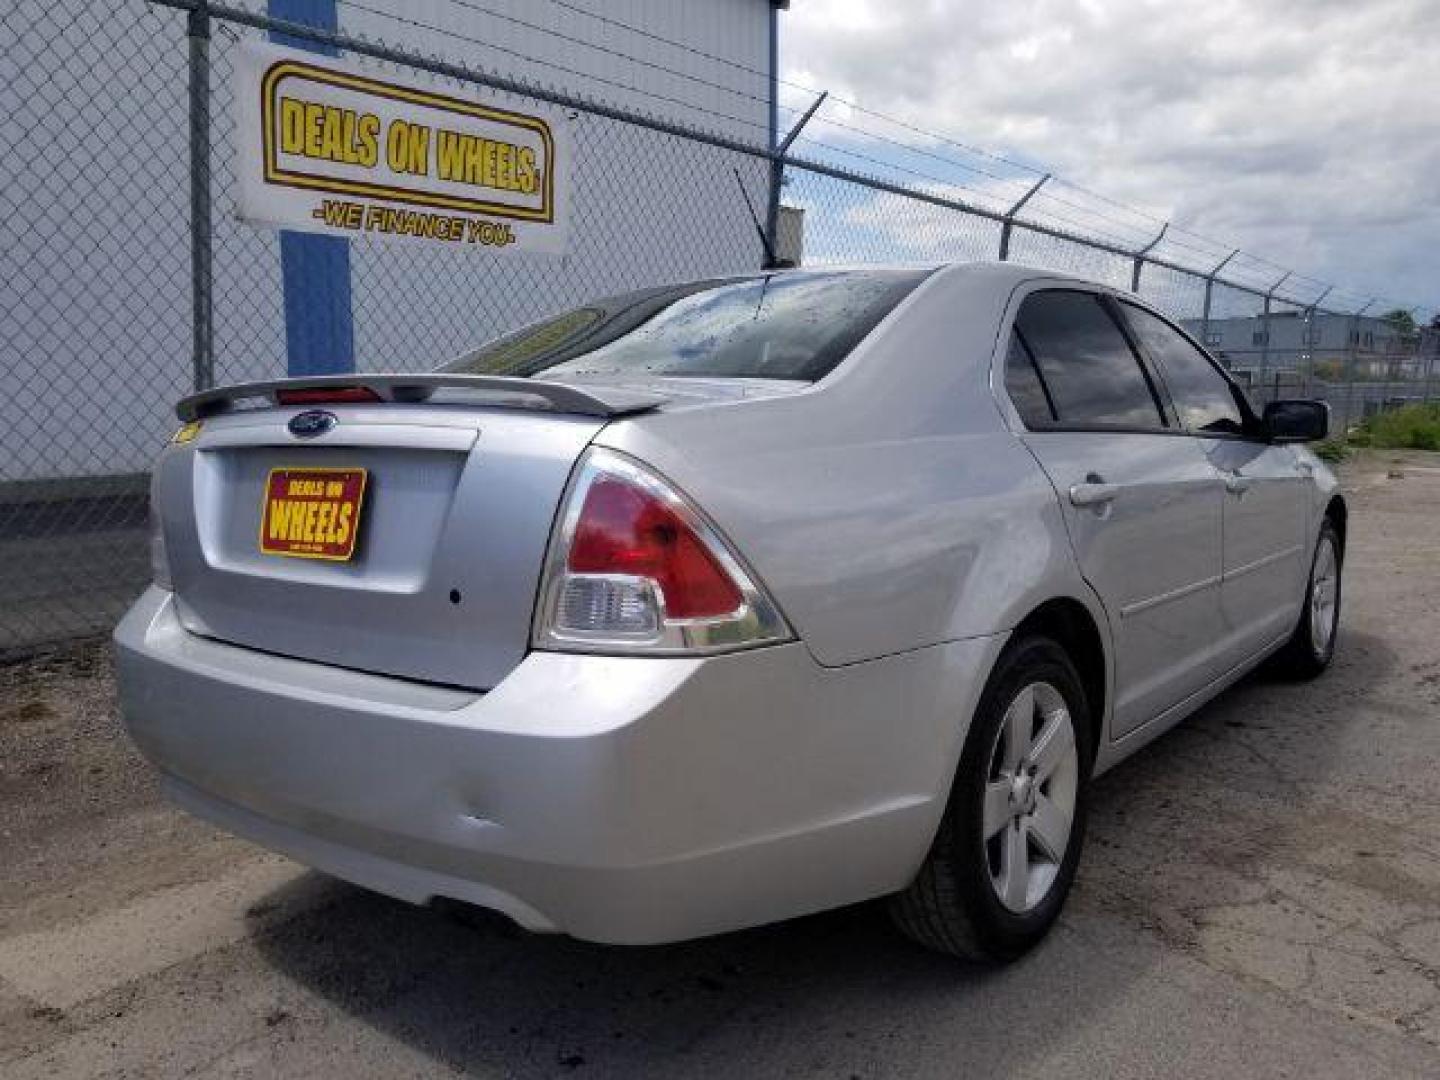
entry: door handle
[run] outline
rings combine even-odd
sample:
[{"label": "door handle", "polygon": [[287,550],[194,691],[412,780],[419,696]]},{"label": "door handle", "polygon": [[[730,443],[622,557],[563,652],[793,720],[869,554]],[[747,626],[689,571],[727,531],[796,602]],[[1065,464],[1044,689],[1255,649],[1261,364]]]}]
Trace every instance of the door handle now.
[{"label": "door handle", "polygon": [[1223,476],[1224,484],[1227,491],[1238,496],[1243,496],[1249,490],[1253,483],[1253,479],[1242,475],[1238,472],[1225,472]]},{"label": "door handle", "polygon": [[1114,501],[1119,492],[1119,488],[1112,484],[1094,481],[1072,485],[1069,490],[1069,497],[1072,504],[1077,507],[1099,507]]}]

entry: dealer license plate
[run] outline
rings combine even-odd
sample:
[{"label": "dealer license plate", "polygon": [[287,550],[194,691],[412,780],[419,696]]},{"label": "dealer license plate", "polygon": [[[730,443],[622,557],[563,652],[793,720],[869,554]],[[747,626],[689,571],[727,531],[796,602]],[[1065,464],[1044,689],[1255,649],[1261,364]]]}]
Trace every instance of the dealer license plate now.
[{"label": "dealer license plate", "polygon": [[277,468],[270,471],[266,485],[259,540],[261,553],[272,555],[347,562],[354,556],[367,481],[367,471],[362,468]]}]

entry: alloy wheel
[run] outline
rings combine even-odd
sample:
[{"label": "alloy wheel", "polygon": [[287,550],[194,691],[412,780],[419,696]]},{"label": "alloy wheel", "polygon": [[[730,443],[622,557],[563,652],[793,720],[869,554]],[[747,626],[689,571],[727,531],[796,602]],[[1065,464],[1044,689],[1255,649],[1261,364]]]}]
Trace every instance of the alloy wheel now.
[{"label": "alloy wheel", "polygon": [[1064,863],[1075,812],[1079,775],[1079,759],[1073,721],[1062,694],[1048,682],[1033,682],[1019,691],[1009,705],[992,750],[981,820],[991,885],[1003,907],[1020,915],[1032,910],[1044,900]]},{"label": "alloy wheel", "polygon": [[1339,570],[1334,541],[1327,535],[1321,537],[1313,566],[1309,593],[1311,646],[1317,658],[1324,658],[1328,653],[1338,620],[1338,594]]}]

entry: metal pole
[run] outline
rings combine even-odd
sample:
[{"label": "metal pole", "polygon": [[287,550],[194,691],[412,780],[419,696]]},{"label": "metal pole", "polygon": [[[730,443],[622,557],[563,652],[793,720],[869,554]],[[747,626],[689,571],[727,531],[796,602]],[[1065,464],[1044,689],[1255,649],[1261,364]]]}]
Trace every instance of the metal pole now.
[{"label": "metal pole", "polygon": [[192,293],[192,382],[196,392],[214,386],[212,286],[212,234],[210,178],[209,63],[210,17],[206,3],[200,2],[187,15],[190,148],[190,225]]},{"label": "metal pole", "polygon": [[1429,406],[1431,395],[1431,388],[1434,369],[1435,354],[1432,350],[1424,355],[1424,370],[1422,392],[1422,404]]},{"label": "metal pole", "polygon": [[1213,287],[1217,276],[1231,260],[1239,254],[1239,249],[1235,249],[1205,277],[1205,286],[1202,319],[1202,343],[1206,349],[1210,348],[1208,339],[1209,335],[1211,316]]},{"label": "metal pole", "polygon": [[1265,293],[1264,298],[1262,328],[1262,352],[1259,383],[1263,386],[1268,367],[1270,348],[1271,318],[1271,305],[1274,294],[1279,287],[1292,276],[1292,271],[1288,271]]},{"label": "metal pole", "polygon": [[1132,293],[1139,294],[1142,269],[1145,261],[1145,256],[1162,241],[1168,230],[1169,222],[1165,222],[1157,236],[1143,248],[1136,252],[1133,265],[1131,288]]},{"label": "metal pole", "polygon": [[1317,339],[1314,323],[1319,305],[1333,290],[1333,286],[1327,286],[1307,308],[1305,318],[1304,339],[1302,343],[1302,355],[1309,359],[1309,365],[1302,373],[1302,396],[1309,396],[1312,392],[1313,375],[1315,360],[1313,349]]},{"label": "metal pole", "polygon": [[[790,148],[806,125],[828,97],[828,91],[823,91],[801,116],[782,140],[776,142],[772,139],[770,198],[767,210],[766,234],[771,251],[779,251],[778,227],[780,204],[780,194],[783,183],[784,159]],[[771,130],[778,139],[778,114]]]},{"label": "metal pole", "polygon": [[[1403,404],[1410,403],[1410,389],[1408,385],[1412,380],[1412,376],[1418,365],[1418,337],[1407,342],[1401,334],[1399,338],[1400,352],[1394,367],[1398,376],[1403,365],[1406,372],[1400,376],[1400,381],[1405,384],[1399,394]],[[1412,327],[1417,325],[1418,306],[1407,309]],[[1411,352],[1412,347],[1416,350]]]},{"label": "metal pole", "polygon": [[[769,132],[772,151],[776,148],[779,135],[779,81],[778,74],[779,52],[778,7],[771,3],[769,14],[769,55],[770,71]],[[770,180],[766,219],[766,234],[770,250],[776,250],[776,242],[780,201],[780,192],[783,182],[783,162],[778,156],[770,159]]]},{"label": "metal pole", "polygon": [[1001,233],[999,252],[999,261],[1008,261],[1010,243],[1015,216],[1052,176],[1047,172],[1010,208],[1004,216]]},{"label": "metal pole", "polygon": [[[1433,348],[1427,349],[1427,327],[1419,327],[1419,335],[1418,348],[1424,362],[1422,392],[1422,404],[1429,406],[1430,401],[1432,380],[1436,353]],[[1431,343],[1435,337],[1431,334]]]},{"label": "metal pole", "polygon": [[1373,297],[1351,315],[1351,330],[1349,338],[1347,382],[1344,417],[1341,431],[1348,434],[1353,418],[1353,402],[1355,387],[1355,370],[1360,338],[1360,321],[1366,311],[1377,301]]}]

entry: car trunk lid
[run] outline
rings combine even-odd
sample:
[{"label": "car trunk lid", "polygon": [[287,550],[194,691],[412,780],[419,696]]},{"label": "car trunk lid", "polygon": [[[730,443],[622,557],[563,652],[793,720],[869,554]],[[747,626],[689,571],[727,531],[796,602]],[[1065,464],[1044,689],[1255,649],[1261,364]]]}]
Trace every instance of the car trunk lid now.
[{"label": "car trunk lid", "polygon": [[[534,601],[551,527],[573,465],[607,417],[558,410],[550,403],[537,408],[419,404],[332,405],[324,410],[335,419],[311,438],[296,436],[289,423],[305,409],[265,408],[228,413],[229,399],[192,444],[162,459],[156,490],[181,617],[192,632],[274,653],[362,670],[483,690],[493,687],[522,659],[528,649]],[[327,483],[330,479],[352,484],[348,493]],[[363,473],[364,495],[352,489]],[[271,507],[291,495],[294,506]],[[332,509],[310,509],[309,504],[329,502]]]}]

